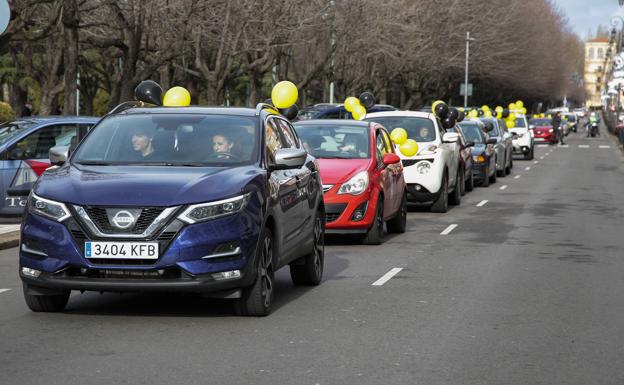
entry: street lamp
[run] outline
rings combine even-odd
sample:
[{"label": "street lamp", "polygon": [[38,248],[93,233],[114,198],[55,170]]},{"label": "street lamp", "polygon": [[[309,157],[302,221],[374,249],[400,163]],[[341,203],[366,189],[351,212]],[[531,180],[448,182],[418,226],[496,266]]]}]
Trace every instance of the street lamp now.
[{"label": "street lamp", "polygon": [[468,83],[469,63],[469,51],[470,41],[473,41],[477,39],[471,38],[470,37],[470,32],[467,32],[466,37],[466,49],[465,70],[464,95],[464,108],[466,108],[468,103]]}]

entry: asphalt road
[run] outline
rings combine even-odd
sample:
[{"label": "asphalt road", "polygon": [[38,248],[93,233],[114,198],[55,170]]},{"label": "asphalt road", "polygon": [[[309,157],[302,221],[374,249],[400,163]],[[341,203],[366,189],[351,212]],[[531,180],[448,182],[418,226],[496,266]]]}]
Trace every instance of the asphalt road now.
[{"label": "asphalt road", "polygon": [[[568,147],[537,148],[535,162],[516,160],[511,175],[486,188],[477,188],[446,214],[433,214],[416,207],[410,211],[408,233],[387,238],[383,246],[365,246],[336,241],[326,248],[326,278],[318,288],[293,288],[286,270],[279,272],[275,312],[267,318],[241,318],[233,316],[228,303],[188,296],[74,294],[64,314],[32,314],[24,304],[17,272],[17,249],[0,251],[0,383],[5,384],[521,384],[624,384],[624,160],[608,137],[586,139],[579,133],[568,138]],[[382,285],[372,285],[393,268],[403,269]],[[440,234],[452,224],[457,224],[446,236]]]}]

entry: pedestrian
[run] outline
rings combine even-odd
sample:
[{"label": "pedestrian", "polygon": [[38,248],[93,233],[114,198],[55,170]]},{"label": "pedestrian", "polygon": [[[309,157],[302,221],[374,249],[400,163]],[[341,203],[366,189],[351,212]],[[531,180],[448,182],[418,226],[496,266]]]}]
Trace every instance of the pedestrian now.
[{"label": "pedestrian", "polygon": [[558,137],[550,144],[556,144],[558,138],[559,140],[561,145],[565,144],[563,140],[564,135],[563,134],[563,129],[561,126],[561,111],[556,111],[551,120],[551,124],[553,128],[553,133]]},{"label": "pedestrian", "polygon": [[21,116],[23,117],[27,117],[32,116],[33,110],[32,104],[30,102],[26,102],[21,112]]}]

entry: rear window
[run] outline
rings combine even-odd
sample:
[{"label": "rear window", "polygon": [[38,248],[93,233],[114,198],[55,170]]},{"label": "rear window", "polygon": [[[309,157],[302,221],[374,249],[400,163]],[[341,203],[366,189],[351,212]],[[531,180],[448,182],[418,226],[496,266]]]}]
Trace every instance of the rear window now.
[{"label": "rear window", "polygon": [[484,143],[484,139],[483,134],[481,128],[477,124],[471,123],[459,123],[460,128],[465,137],[468,142]]},{"label": "rear window", "polygon": [[435,128],[432,120],[425,118],[403,116],[399,117],[393,116],[395,117],[382,117],[366,118],[365,121],[373,121],[378,123],[385,127],[390,132],[396,128],[404,128],[408,134],[408,138],[416,140],[418,142],[430,142],[435,140],[436,138]]},{"label": "rear window", "polygon": [[370,145],[369,130],[368,126],[340,125],[315,125],[303,124],[299,125],[295,124],[294,126],[303,146],[309,153],[318,158],[333,159],[363,159],[370,158]]},{"label": "rear window", "polygon": [[539,126],[550,126],[551,124],[551,119],[545,118],[534,118],[529,121],[530,125]]},{"label": "rear window", "polygon": [[515,124],[514,128],[526,128],[526,121],[524,117],[517,117],[515,120]]}]

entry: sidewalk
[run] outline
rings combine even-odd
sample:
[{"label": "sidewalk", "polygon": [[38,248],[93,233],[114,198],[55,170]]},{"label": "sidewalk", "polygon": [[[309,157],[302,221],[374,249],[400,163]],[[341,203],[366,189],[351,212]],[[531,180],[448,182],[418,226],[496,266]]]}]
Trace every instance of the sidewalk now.
[{"label": "sidewalk", "polygon": [[19,242],[20,230],[20,225],[0,225],[0,250],[6,249],[18,246]]}]

